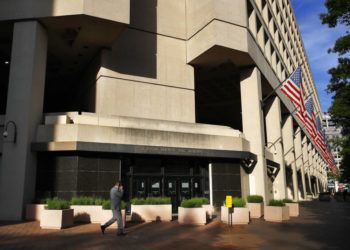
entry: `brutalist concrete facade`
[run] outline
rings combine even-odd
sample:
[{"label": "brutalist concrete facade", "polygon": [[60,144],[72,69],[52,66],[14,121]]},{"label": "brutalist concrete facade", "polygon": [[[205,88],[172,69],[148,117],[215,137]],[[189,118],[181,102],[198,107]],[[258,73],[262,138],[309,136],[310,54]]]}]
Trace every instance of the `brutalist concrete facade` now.
[{"label": "brutalist concrete facade", "polygon": [[241,0],[78,0],[6,0],[0,2],[0,24],[5,45],[1,51],[7,64],[0,69],[9,74],[9,80],[1,83],[1,96],[7,97],[0,108],[3,113],[0,123],[7,127],[8,136],[1,139],[0,192],[0,220],[18,220],[22,218],[24,205],[43,193],[65,197],[82,194],[104,196],[116,178],[120,178],[127,183],[127,199],[137,196],[174,196],[174,206],[180,199],[195,196],[207,196],[213,205],[220,205],[226,193],[244,197],[250,194],[260,194],[266,199],[291,197],[295,200],[306,199],[308,193],[315,195],[325,188],[326,178],[324,162],[298,119],[294,117],[294,106],[278,89],[276,94],[269,95],[298,65],[302,65],[306,93],[314,96],[316,110],[321,109],[294,14],[289,1]]}]

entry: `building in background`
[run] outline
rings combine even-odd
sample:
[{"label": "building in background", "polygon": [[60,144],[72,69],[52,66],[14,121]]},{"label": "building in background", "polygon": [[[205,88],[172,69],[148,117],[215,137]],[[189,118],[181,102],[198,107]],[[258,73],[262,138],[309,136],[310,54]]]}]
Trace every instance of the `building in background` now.
[{"label": "building in background", "polygon": [[329,146],[337,167],[339,171],[343,171],[340,168],[341,161],[342,159],[340,153],[342,149],[339,145],[335,145],[334,141],[338,139],[342,138],[341,128],[336,125],[329,114],[327,113],[323,113],[323,128],[325,132],[325,136]]},{"label": "building in background", "polygon": [[68,199],[77,195],[89,195],[107,197],[109,189],[117,179],[122,179],[126,188],[125,200],[135,197],[164,196],[171,197],[175,211],[182,199],[206,195],[213,206],[220,206],[226,195],[245,197],[250,194],[262,195],[266,204],[271,199],[291,198],[296,201],[315,195],[326,188],[327,178],[325,170],[326,162],[303,124],[296,115],[294,104],[277,86],[301,66],[303,90],[314,101],[307,107],[316,114],[320,114],[320,102],[295,16],[289,0],[104,0],[1,0],[0,5],[0,95],[0,125],[6,136],[0,139],[0,220],[21,220],[25,205],[34,199],[49,195]]}]

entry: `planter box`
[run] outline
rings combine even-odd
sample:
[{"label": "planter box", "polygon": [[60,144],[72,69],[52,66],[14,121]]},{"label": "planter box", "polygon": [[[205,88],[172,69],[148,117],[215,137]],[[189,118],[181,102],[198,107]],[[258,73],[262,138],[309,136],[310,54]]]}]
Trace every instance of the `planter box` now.
[{"label": "planter box", "polygon": [[154,221],[171,221],[172,219],[172,205],[170,204],[166,204],[164,205],[131,205],[131,220],[134,221],[147,221],[145,222]]},{"label": "planter box", "polygon": [[[245,224],[249,224],[250,219],[249,214],[249,209],[247,208],[239,207],[235,207],[233,211],[232,218],[232,224],[237,225]],[[221,221],[225,223],[228,223],[228,208],[224,206],[221,206]]]},{"label": "planter box", "polygon": [[289,216],[292,217],[298,217],[299,215],[299,204],[297,203],[286,203],[286,206],[290,207],[289,208]]},{"label": "planter box", "polygon": [[262,203],[247,203],[247,206],[249,210],[250,214],[250,218],[261,218],[264,214],[264,204]]},{"label": "planter box", "polygon": [[178,222],[181,224],[201,225],[205,225],[206,223],[206,211],[203,207],[199,208],[187,208],[179,207],[178,210]]},{"label": "planter box", "polygon": [[73,209],[55,210],[50,210],[44,209],[41,214],[40,227],[44,229],[60,229],[68,227],[73,225],[74,215]]},{"label": "planter box", "polygon": [[264,209],[264,219],[267,221],[276,222],[280,222],[291,219],[290,218],[289,213],[289,207],[287,206],[282,207],[272,206],[265,206]]},{"label": "planter box", "polygon": [[[111,219],[113,215],[111,210],[100,209],[100,217],[101,221],[100,222],[102,226],[104,224]],[[126,212],[124,208],[122,211],[121,209],[123,224],[125,228],[126,220]],[[118,228],[117,223],[117,221],[110,226],[110,228]]]},{"label": "planter box", "polygon": [[26,220],[33,220],[40,221],[42,212],[43,211],[46,204],[27,204],[26,207],[26,217],[25,215]]},{"label": "planter box", "polygon": [[214,210],[213,206],[212,206],[209,204],[204,204],[206,205],[202,205],[202,206],[206,212],[207,219],[212,219],[213,214]]},{"label": "planter box", "polygon": [[101,221],[101,214],[102,206],[94,205],[71,205],[73,206],[69,206],[74,210],[74,220],[75,222],[94,223],[100,223]]}]

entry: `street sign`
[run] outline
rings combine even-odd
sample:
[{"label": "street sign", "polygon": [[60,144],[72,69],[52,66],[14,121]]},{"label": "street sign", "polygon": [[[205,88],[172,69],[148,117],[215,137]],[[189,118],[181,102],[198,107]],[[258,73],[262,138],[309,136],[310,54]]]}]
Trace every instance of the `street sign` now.
[{"label": "street sign", "polygon": [[226,196],[226,200],[225,204],[227,208],[232,208],[232,196]]}]

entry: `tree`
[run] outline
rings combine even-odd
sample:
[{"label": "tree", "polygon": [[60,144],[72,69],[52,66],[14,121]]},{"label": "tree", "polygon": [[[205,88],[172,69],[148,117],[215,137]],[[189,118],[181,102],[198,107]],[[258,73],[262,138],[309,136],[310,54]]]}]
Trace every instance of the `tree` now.
[{"label": "tree", "polygon": [[[337,39],[333,48],[329,49],[328,53],[334,53],[338,54],[338,65],[327,72],[331,75],[330,83],[327,87],[327,92],[334,94],[332,103],[329,112],[336,123],[338,125],[342,127],[342,131],[343,137],[340,143],[342,147],[342,152],[340,153],[343,158],[341,166],[343,168],[342,179],[350,179],[350,61],[349,57],[350,47],[350,34],[348,30],[344,35]],[[320,15],[323,24],[327,24],[331,28],[333,28],[340,24],[349,27],[350,25],[350,0],[326,0],[325,5],[327,12]]]}]

